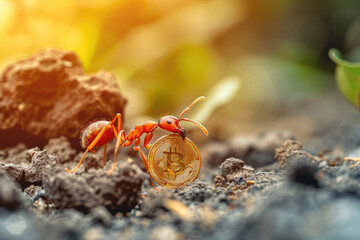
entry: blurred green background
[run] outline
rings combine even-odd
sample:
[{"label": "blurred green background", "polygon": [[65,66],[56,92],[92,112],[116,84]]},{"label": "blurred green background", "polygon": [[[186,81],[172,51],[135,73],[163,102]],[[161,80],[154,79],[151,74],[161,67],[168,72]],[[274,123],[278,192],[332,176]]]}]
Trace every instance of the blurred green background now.
[{"label": "blurred green background", "polygon": [[[282,108],[311,97],[318,97],[337,90],[333,77],[335,64],[328,57],[329,48],[339,48],[348,60],[360,60],[360,0],[295,0],[291,1],[279,0],[257,0],[253,1],[237,0],[73,0],[51,1],[29,0],[0,0],[0,67],[47,47],[55,47],[74,51],[78,53],[88,73],[103,69],[113,72],[117,77],[120,88],[129,101],[126,111],[127,117],[134,123],[142,116],[157,118],[161,114],[177,114],[195,98],[202,95],[210,96],[222,95],[222,100],[209,101],[214,107],[207,107],[209,112],[204,119],[198,119],[209,123],[211,129],[217,133],[222,132],[224,137],[235,131],[252,131],[260,118],[263,122],[281,113]],[[201,106],[200,102],[190,116],[199,117]],[[229,83],[221,80],[230,76],[232,80],[229,86],[220,87]],[[221,105],[225,105],[221,109],[213,110]]]}]

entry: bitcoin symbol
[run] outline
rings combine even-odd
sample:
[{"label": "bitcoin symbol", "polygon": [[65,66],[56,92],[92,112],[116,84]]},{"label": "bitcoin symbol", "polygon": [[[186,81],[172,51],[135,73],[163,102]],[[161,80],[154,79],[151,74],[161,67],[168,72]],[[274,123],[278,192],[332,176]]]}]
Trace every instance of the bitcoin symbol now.
[{"label": "bitcoin symbol", "polygon": [[161,138],[156,141],[151,148],[148,155],[148,160],[149,172],[151,176],[159,185],[173,189],[183,187],[192,182],[196,179],[200,171],[201,165],[201,157],[199,152],[194,143],[188,138],[183,139],[179,134],[171,134],[173,135],[168,135]]},{"label": "bitcoin symbol", "polygon": [[174,151],[171,150],[173,149],[171,146],[169,151],[163,151],[163,155],[164,153],[166,155],[167,169],[163,171],[166,172],[167,172],[169,176],[169,178],[174,179],[175,179],[176,175],[179,174],[183,173],[185,171],[184,154],[180,152],[177,152],[177,148],[175,147],[174,146]]}]

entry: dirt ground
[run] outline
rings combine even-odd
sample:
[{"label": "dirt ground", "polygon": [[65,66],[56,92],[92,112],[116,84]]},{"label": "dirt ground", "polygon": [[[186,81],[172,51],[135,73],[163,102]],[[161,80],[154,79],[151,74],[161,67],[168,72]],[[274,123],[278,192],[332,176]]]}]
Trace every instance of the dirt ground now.
[{"label": "dirt ground", "polygon": [[[345,156],[360,156],[360,114],[335,92],[327,96],[283,107],[280,115],[268,122],[264,132],[240,133],[226,140],[210,137],[198,144],[203,162],[198,179],[185,187],[173,190],[159,187],[160,191],[156,191],[151,187],[148,175],[138,155],[131,148],[121,149],[117,159],[118,164],[111,177],[106,174],[111,165],[115,142],[109,144],[106,154],[107,164],[102,167],[102,151],[88,155],[80,169],[75,173],[65,172],[64,167],[74,168],[84,151],[75,146],[73,135],[43,138],[40,129],[37,136],[25,135],[28,139],[12,137],[11,143],[3,144],[0,150],[0,239],[197,239],[358,239],[360,232],[358,221],[360,217],[360,165],[351,166],[355,162],[343,160]],[[5,143],[10,130],[0,131],[1,143]],[[32,137],[39,140],[37,148],[29,143]],[[195,135],[190,132],[190,138],[196,143]],[[309,129],[306,134],[302,131],[305,127]]]}]

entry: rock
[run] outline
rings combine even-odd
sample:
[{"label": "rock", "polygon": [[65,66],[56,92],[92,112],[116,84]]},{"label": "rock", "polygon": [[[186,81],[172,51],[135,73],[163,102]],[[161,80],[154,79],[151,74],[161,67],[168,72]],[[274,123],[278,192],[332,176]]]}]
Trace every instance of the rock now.
[{"label": "rock", "polygon": [[24,171],[23,167],[20,165],[19,164],[5,163],[0,162],[0,168],[1,168],[7,172],[7,174],[13,178],[13,180],[19,183],[21,183],[22,179],[23,179]]},{"label": "rock", "polygon": [[286,140],[280,147],[275,149],[275,158],[277,162],[281,165],[281,163],[286,161],[286,160],[289,156],[302,150],[302,145],[299,141],[293,140]]},{"label": "rock", "polygon": [[234,154],[231,156],[241,159],[243,159],[245,163],[252,166],[256,168],[270,164],[276,161],[274,157],[276,148],[281,146],[284,141],[288,139],[295,139],[292,133],[285,131],[274,131],[272,132],[267,132],[255,135],[247,136],[242,136],[236,137],[230,141],[231,151]]},{"label": "rock", "polygon": [[35,148],[28,149],[26,152],[26,158],[29,164],[30,163],[31,163],[33,157],[39,150],[40,152],[40,148],[39,147],[35,147]]},{"label": "rock", "polygon": [[219,174],[225,177],[226,177],[231,174],[238,173],[245,165],[244,161],[240,160],[242,159],[232,158],[228,158],[220,165],[219,170]]},{"label": "rock", "polygon": [[48,199],[54,203],[59,209],[74,208],[86,213],[95,207],[100,206],[105,206],[111,213],[115,213],[119,211],[124,213],[130,211],[139,201],[141,188],[144,178],[144,174],[130,158],[128,161],[119,161],[116,168],[110,176],[107,175],[105,169],[110,166],[111,162],[103,169],[98,170],[92,169],[87,172],[80,175],[66,172],[62,166],[57,165],[47,166],[45,169],[43,179],[43,186],[46,192]]},{"label": "rock", "polygon": [[305,151],[302,150],[302,145],[299,141],[291,140],[286,140],[281,147],[277,148],[275,151],[275,158],[279,165],[280,169],[288,169],[290,165],[292,159],[296,159],[299,157],[306,156],[304,157],[310,158]]},{"label": "rock", "polygon": [[67,138],[63,136],[60,137],[52,139],[50,139],[48,143],[44,148],[49,154],[57,155],[56,162],[59,164],[63,164],[65,163],[73,160],[76,153],[76,150],[72,149],[71,145]]},{"label": "rock", "polygon": [[[217,187],[221,187],[225,188],[227,187],[232,183],[238,183],[240,177],[244,179],[246,183],[246,180],[253,180],[255,171],[251,168],[245,167],[245,162],[239,159],[235,158],[227,158],[219,167],[219,169],[217,175],[214,179],[215,186]],[[237,184],[240,185],[242,184]]]},{"label": "rock", "polygon": [[29,203],[22,194],[19,186],[13,182],[7,174],[7,173],[1,170],[0,171],[0,208],[2,207],[12,211],[28,207]]},{"label": "rock", "polygon": [[125,99],[121,94],[115,79],[111,73],[102,71],[89,75],[84,74],[80,60],[74,52],[54,49],[46,49],[27,58],[6,66],[0,77],[0,139],[7,139],[1,144],[9,145],[23,141],[30,145],[44,146],[47,140],[63,136],[67,137],[74,145],[78,146],[78,141],[81,130],[87,124],[97,118],[112,119],[116,113],[124,114]]},{"label": "rock", "polygon": [[25,188],[34,183],[41,183],[43,170],[44,170],[45,166],[51,162],[55,162],[56,156],[48,155],[46,151],[41,151],[38,147],[27,150],[25,153],[21,151],[21,155],[26,155],[22,158],[26,159],[25,163],[20,163],[16,164],[10,163],[4,163],[0,162],[0,167],[4,170],[18,183]]},{"label": "rock", "polygon": [[24,167],[30,163],[30,159],[28,158],[27,153],[26,145],[22,143],[17,144],[17,145],[0,150],[0,169],[2,169],[6,171],[12,179],[22,185],[24,173]]},{"label": "rock", "polygon": [[41,186],[31,185],[25,189],[24,192],[25,193],[31,198],[33,197],[36,192],[41,190],[42,189]]},{"label": "rock", "polygon": [[28,152],[30,157],[31,155],[31,163],[25,168],[24,169],[24,180],[28,183],[34,183],[41,182],[44,169],[49,163],[54,162],[55,162],[56,157],[52,155],[48,155],[46,151],[41,151],[37,148],[38,149],[30,149]]},{"label": "rock", "polygon": [[[215,175],[214,182],[215,186],[220,187],[226,188],[227,186],[225,177],[224,177],[221,175],[217,175],[216,177]],[[240,185],[240,183],[238,183],[238,179],[236,182]],[[240,178],[244,179],[241,177],[240,177]]]},{"label": "rock", "polygon": [[282,176],[276,173],[270,172],[255,172],[255,169],[247,167],[243,161],[239,159],[235,158],[229,158],[224,161],[220,166],[217,175],[214,179],[214,183],[216,187],[227,188],[232,187],[231,191],[236,190],[242,190],[254,185],[255,184],[264,184],[266,185],[275,183],[284,180]]}]

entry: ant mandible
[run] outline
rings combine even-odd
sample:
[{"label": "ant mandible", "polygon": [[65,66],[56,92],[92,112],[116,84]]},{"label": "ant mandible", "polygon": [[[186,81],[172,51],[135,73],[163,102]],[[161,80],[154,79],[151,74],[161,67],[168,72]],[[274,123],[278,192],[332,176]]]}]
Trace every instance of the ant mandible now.
[{"label": "ant mandible", "polygon": [[[184,109],[178,118],[171,116],[164,116],[160,118],[158,122],[150,121],[138,125],[126,135],[124,130],[122,128],[122,120],[120,112],[113,118],[111,122],[107,121],[98,121],[91,124],[84,130],[81,141],[82,147],[86,149],[78,165],[72,169],[65,168],[66,171],[73,172],[77,170],[81,165],[86,155],[90,151],[95,153],[94,148],[104,145],[103,166],[105,165],[106,151],[107,143],[115,137],[117,140],[114,152],[114,157],[111,169],[106,172],[109,176],[115,168],[117,154],[119,147],[129,147],[134,141],[134,150],[139,152],[147,171],[149,172],[148,166],[143,154],[139,146],[140,142],[140,138],[145,132],[144,145],[145,148],[149,148],[153,145],[148,145],[153,136],[153,131],[158,127],[173,133],[178,133],[184,140],[186,137],[186,130],[180,126],[180,121],[187,121],[195,124],[208,136],[208,130],[201,124],[193,120],[186,118],[182,118],[183,114],[186,112],[198,102],[206,99],[203,95],[193,101],[188,107]],[[117,119],[117,129],[115,125]]]}]

